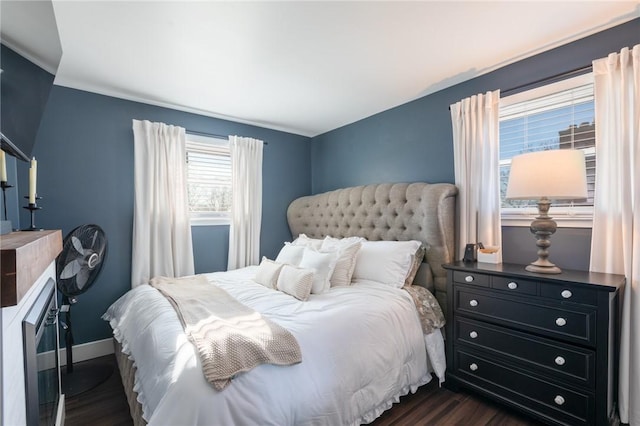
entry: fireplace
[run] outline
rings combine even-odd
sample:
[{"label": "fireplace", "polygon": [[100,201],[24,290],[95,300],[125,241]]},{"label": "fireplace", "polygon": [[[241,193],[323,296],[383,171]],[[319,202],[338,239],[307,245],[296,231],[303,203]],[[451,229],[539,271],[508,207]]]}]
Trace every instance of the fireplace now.
[{"label": "fireplace", "polygon": [[61,401],[61,391],[58,355],[58,313],[54,279],[49,278],[40,292],[23,321],[23,333],[26,407],[26,425],[31,426],[56,426],[59,405]]},{"label": "fireplace", "polygon": [[[52,349],[51,330],[57,328],[54,324],[45,327],[50,309],[57,299],[55,288],[56,273],[55,260],[62,248],[62,238],[60,229],[28,232],[13,232],[0,237],[0,302],[2,351],[1,355],[2,369],[1,379],[2,387],[0,394],[1,423],[5,425],[24,425],[39,424],[32,421],[27,421],[27,411],[32,419],[37,412],[37,421],[40,421],[40,402],[49,400],[44,393],[39,397],[37,391],[40,384],[37,379],[46,384],[42,389],[48,388],[54,392],[53,398],[58,400],[55,424],[64,425],[64,394],[59,394],[60,388],[50,384],[60,378],[49,370],[57,366],[58,351]],[[54,316],[48,322],[57,321]],[[27,392],[27,380],[31,383]],[[30,402],[27,409],[27,398]]]}]

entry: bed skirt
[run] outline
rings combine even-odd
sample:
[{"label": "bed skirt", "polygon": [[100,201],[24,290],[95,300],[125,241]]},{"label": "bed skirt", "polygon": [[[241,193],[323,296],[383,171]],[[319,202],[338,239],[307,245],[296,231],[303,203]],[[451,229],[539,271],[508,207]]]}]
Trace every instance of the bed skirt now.
[{"label": "bed skirt", "polygon": [[132,360],[129,359],[128,355],[122,352],[122,348],[119,342],[113,338],[115,351],[115,355],[123,386],[126,396],[134,426],[146,426],[147,424],[142,415],[142,406],[137,400],[137,394],[134,390],[135,371],[135,367]]}]

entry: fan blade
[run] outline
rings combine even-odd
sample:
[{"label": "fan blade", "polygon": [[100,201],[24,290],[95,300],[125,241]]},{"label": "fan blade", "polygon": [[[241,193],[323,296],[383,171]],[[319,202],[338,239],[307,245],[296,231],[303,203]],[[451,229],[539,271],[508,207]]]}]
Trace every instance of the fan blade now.
[{"label": "fan blade", "polygon": [[79,290],[83,289],[87,283],[89,276],[89,270],[85,268],[82,268],[78,273],[76,279],[76,285]]},{"label": "fan blade", "polygon": [[84,255],[84,249],[80,241],[77,237],[73,236],[71,236],[71,240],[72,244],[75,249],[79,254]]},{"label": "fan blade", "polygon": [[99,259],[100,257],[100,262],[102,262],[104,253],[105,253],[106,245],[107,244],[103,244],[102,246],[101,244],[100,251],[98,253]]},{"label": "fan blade", "polygon": [[94,233],[92,240],[91,247],[93,249],[95,245],[98,235],[98,233],[97,229]]},{"label": "fan blade", "polygon": [[80,262],[76,259],[75,259],[69,263],[65,266],[61,272],[60,277],[62,279],[67,279],[71,278],[77,274],[81,270],[81,266]]}]

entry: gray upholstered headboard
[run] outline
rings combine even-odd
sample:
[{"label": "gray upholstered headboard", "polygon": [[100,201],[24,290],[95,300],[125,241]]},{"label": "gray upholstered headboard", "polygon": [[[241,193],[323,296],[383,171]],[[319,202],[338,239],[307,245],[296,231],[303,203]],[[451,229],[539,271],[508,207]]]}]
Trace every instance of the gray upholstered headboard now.
[{"label": "gray upholstered headboard", "polygon": [[288,223],[294,238],[303,233],[312,238],[360,236],[372,240],[417,240],[423,242],[426,248],[426,259],[414,283],[431,288],[435,287],[435,294],[444,310],[446,306],[446,273],[441,264],[453,261],[455,256],[454,241],[454,221],[457,190],[454,185],[445,183],[432,184],[424,183],[394,183],[369,185],[340,189],[320,194],[298,198],[291,203],[287,212]]}]

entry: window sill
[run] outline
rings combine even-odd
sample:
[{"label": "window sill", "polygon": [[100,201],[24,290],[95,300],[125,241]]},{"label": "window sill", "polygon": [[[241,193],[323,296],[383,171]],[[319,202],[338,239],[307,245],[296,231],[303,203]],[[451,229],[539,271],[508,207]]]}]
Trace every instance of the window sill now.
[{"label": "window sill", "polygon": [[[591,215],[563,215],[551,216],[557,224],[558,228],[592,228],[592,224],[593,220]],[[537,215],[533,214],[501,214],[501,226],[522,227],[529,227]]]},{"label": "window sill", "polygon": [[225,226],[229,226],[231,222],[229,218],[220,218],[198,217],[191,217],[190,220],[190,226],[194,227],[195,226],[218,226],[222,225]]}]

